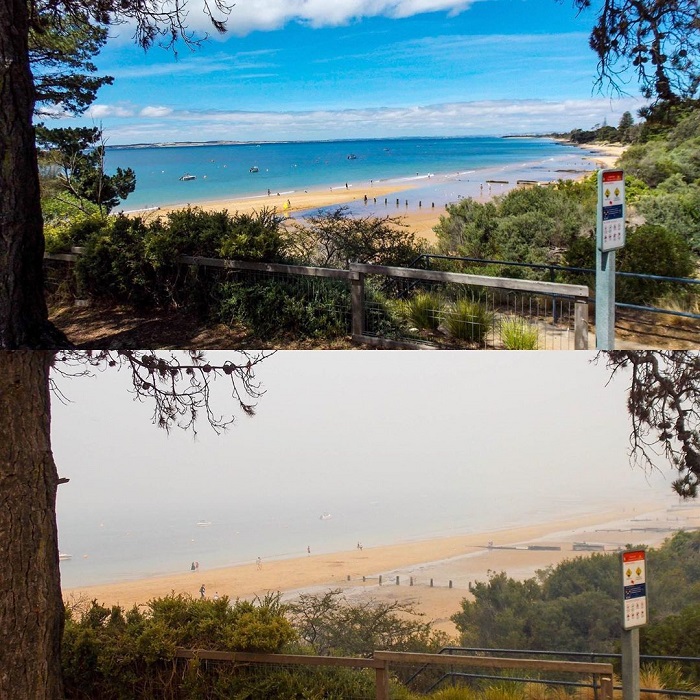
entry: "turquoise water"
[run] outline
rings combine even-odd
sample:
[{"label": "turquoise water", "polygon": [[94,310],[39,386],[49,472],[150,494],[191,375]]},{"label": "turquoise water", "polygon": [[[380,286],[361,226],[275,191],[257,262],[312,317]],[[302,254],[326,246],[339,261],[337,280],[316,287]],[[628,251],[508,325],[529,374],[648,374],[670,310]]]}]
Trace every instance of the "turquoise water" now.
[{"label": "turquoise water", "polygon": [[[421,190],[420,197],[445,202],[458,197],[443,191],[447,181],[453,190],[455,180],[464,181],[506,168],[518,175],[538,171],[538,179],[549,180],[561,177],[560,171],[572,167],[585,168],[580,149],[543,138],[466,137],[433,139],[426,138],[188,146],[169,147],[107,148],[106,170],[129,167],[136,172],[138,186],[121,208],[125,210],[226,199],[265,196],[269,190],[272,195],[286,195],[307,189],[361,187],[371,193],[371,184],[382,183],[413,184]],[[192,174],[197,179],[186,181],[179,180],[185,174]]]}]

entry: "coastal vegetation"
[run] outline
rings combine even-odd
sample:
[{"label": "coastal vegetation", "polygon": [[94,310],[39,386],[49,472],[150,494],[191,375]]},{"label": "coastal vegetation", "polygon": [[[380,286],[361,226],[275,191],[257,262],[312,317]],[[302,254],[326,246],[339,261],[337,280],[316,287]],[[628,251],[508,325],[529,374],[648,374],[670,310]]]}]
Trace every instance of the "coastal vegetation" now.
[{"label": "coastal vegetation", "polygon": [[[452,617],[460,633],[460,642],[465,646],[481,646],[498,648],[557,649],[584,651],[613,652],[617,650],[622,628],[622,601],[620,593],[619,556],[594,553],[587,557],[579,557],[538,572],[536,576],[522,581],[516,581],[503,572],[492,572],[488,581],[476,583],[469,588],[474,599],[462,601],[462,610]],[[641,629],[641,653],[672,654],[671,649],[690,649],[684,636],[686,615],[692,619],[700,608],[700,590],[696,584],[700,575],[700,532],[679,532],[648,554],[648,594],[653,606],[651,622]]]},{"label": "coastal vegetation", "polygon": [[[177,649],[194,649],[370,658],[374,650],[435,653],[452,641],[436,630],[409,605],[366,598],[354,602],[337,589],[315,594],[304,593],[291,603],[282,603],[278,593],[251,602],[228,599],[194,599],[186,595],[170,595],[127,610],[74,600],[67,608],[62,660],[67,698],[132,698],[136,700],[160,697],[325,698],[372,697],[374,682],[372,671],[337,667],[311,668],[279,664],[269,666],[177,658]],[[621,633],[620,562],[616,553],[595,554],[566,561],[521,582],[492,571],[488,580],[470,585],[471,600],[462,600],[462,610],[454,615],[462,646],[560,651],[617,652]],[[649,597],[653,602],[652,621],[640,630],[642,654],[696,656],[700,608],[700,533],[679,532],[648,554]],[[482,680],[427,692],[427,688],[441,678],[443,672],[425,671],[417,681],[414,673],[396,666],[391,679],[391,697],[472,700],[532,698],[533,687],[525,682]],[[700,682],[697,663],[661,663],[644,669],[643,687],[695,690]],[[574,698],[553,687],[540,689],[537,698]]]},{"label": "coastal vegetation", "polygon": [[[694,277],[698,266],[700,251],[700,111],[697,100],[687,100],[645,108],[645,121],[635,125],[630,114],[623,115],[619,128],[604,126],[589,132],[578,130],[562,135],[577,143],[611,141],[629,143],[618,165],[625,170],[626,200],[628,208],[627,245],[616,253],[616,269],[620,271],[679,278]],[[544,265],[554,265],[591,270],[595,268],[595,232],[597,197],[595,175],[578,181],[561,181],[551,186],[514,190],[485,204],[468,198],[450,206],[436,228],[438,252],[446,255]],[[622,277],[617,285],[617,300],[625,302],[693,309],[697,306],[697,291],[681,284]],[[449,268],[478,273],[592,284],[591,273],[557,271],[556,275],[543,269],[465,262],[460,265],[449,263]]]}]

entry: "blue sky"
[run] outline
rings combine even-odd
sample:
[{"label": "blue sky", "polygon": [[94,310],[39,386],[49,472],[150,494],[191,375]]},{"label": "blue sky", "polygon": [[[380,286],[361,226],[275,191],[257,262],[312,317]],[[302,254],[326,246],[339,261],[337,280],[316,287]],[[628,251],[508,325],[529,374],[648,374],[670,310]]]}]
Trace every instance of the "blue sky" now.
[{"label": "blue sky", "polygon": [[[229,32],[223,37],[214,37],[195,52],[181,46],[177,57],[157,47],[145,53],[133,44],[129,26],[114,27],[113,36],[97,60],[99,71],[114,76],[115,84],[101,89],[98,100],[79,123],[102,124],[110,144],[162,141],[324,139],[329,138],[472,135],[535,132],[590,127],[605,120],[615,125],[624,110],[636,111],[643,103],[638,98],[611,99],[594,91],[596,57],[588,46],[588,35],[595,18],[594,9],[579,15],[568,3],[545,0],[238,0],[228,19]],[[194,30],[208,29],[200,0],[189,0],[189,24]],[[636,95],[636,85],[627,90]]]}]

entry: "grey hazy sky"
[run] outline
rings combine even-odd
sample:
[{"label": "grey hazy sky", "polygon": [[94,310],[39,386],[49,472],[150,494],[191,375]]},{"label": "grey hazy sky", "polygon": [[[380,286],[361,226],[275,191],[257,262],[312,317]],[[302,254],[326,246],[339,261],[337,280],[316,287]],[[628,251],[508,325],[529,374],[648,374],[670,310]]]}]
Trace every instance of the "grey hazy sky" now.
[{"label": "grey hazy sky", "polygon": [[[186,502],[227,502],[244,494],[272,503],[292,498],[328,500],[328,493],[378,492],[406,498],[490,484],[491,492],[507,496],[537,485],[543,492],[603,500],[655,497],[670,492],[671,471],[648,479],[642,471],[630,467],[627,455],[629,427],[625,404],[625,382],[617,380],[606,387],[608,371],[591,363],[592,352],[278,352],[259,367],[258,375],[267,389],[254,418],[239,416],[234,427],[219,437],[203,424],[196,438],[176,430],[168,436],[150,423],[151,406],[132,401],[126,372],[105,371],[93,377],[59,381],[71,404],[53,403],[53,447],[60,475],[72,478],[60,491],[59,510],[71,512],[125,503],[135,506],[156,502],[173,506]],[[223,380],[215,399],[222,412],[231,406]],[[209,353],[213,361],[223,361],[228,352]]]}]

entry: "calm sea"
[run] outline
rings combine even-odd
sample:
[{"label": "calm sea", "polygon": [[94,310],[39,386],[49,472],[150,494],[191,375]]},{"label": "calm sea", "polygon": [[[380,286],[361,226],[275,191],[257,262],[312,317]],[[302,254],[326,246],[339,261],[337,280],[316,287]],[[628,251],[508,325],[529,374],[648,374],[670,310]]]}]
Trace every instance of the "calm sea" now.
[{"label": "calm sea", "polygon": [[[274,195],[321,188],[369,187],[370,183],[405,182],[431,189],[420,196],[442,202],[446,195],[434,190],[448,178],[466,178],[475,171],[497,172],[506,167],[516,176],[531,172],[540,180],[558,179],[568,168],[584,169],[592,167],[581,160],[584,154],[580,149],[543,138],[466,137],[462,138],[425,138],[272,143],[230,145],[117,147],[108,147],[106,158],[107,170],[130,167],[137,175],[137,187],[121,208],[126,211],[150,207],[266,195],[268,190]],[[197,178],[186,182],[179,179],[187,173]]]},{"label": "calm sea", "polygon": [[189,571],[192,561],[200,561],[201,571],[253,561],[259,556],[265,560],[305,556],[307,545],[313,554],[353,550],[360,541],[367,547],[493,530],[565,518],[606,509],[622,502],[649,501],[649,492],[643,480],[631,480],[623,495],[601,491],[599,483],[582,484],[575,493],[565,492],[562,480],[521,486],[518,498],[506,499],[499,494],[501,486],[486,487],[483,481],[475,488],[446,488],[439,492],[425,484],[420,488],[415,485],[411,494],[401,491],[376,495],[365,487],[349,494],[329,488],[323,498],[304,494],[302,484],[293,494],[257,496],[225,488],[221,499],[212,498],[206,507],[182,504],[170,508],[154,500],[151,505],[117,503],[113,509],[93,509],[86,503],[80,513],[59,512],[60,550],[73,558],[61,562],[62,583],[65,588]]}]

